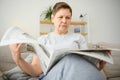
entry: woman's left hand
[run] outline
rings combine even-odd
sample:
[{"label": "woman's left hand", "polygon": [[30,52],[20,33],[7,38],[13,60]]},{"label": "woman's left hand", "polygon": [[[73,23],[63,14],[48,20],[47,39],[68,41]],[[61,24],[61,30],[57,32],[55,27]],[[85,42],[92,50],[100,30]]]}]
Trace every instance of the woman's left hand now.
[{"label": "woman's left hand", "polygon": [[[105,61],[101,60],[99,62],[99,70],[101,70],[105,67],[106,63]],[[104,49],[105,48],[102,44],[102,47],[100,44],[98,48]],[[111,54],[111,52],[107,52],[110,54]]]},{"label": "woman's left hand", "polygon": [[100,60],[99,63],[99,70],[101,70],[105,67],[106,63],[105,61]]}]

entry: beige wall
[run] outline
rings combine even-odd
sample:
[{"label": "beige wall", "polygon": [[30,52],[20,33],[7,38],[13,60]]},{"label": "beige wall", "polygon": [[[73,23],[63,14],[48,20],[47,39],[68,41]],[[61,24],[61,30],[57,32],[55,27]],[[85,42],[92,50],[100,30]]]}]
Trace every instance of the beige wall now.
[{"label": "beige wall", "polygon": [[50,5],[51,5],[58,1],[65,1],[69,3],[72,6],[73,10],[73,20],[79,20],[79,15],[82,13],[87,13],[89,17],[89,21],[90,41],[95,43],[100,42],[101,42],[120,43],[120,37],[119,39],[120,29],[120,0],[83,0],[0,0],[0,35],[0,39],[8,27],[17,26],[21,27],[22,29],[32,35],[36,38],[39,36],[39,31],[40,27],[39,23],[40,17],[40,13]]}]

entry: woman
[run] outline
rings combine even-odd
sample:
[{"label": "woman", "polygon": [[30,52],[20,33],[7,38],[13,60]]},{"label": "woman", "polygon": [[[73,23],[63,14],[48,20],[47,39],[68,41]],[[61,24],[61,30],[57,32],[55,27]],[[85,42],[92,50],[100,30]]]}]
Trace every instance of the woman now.
[{"label": "woman", "polygon": [[[82,56],[75,55],[71,54],[66,56],[57,63],[48,73],[48,74],[43,76],[41,75],[42,73],[41,65],[39,64],[39,60],[37,55],[34,55],[31,64],[29,64],[21,57],[20,50],[22,44],[11,44],[13,45],[9,45],[13,58],[17,65],[25,72],[30,75],[35,77],[40,75],[40,80],[80,80],[78,79],[85,80],[105,80],[105,78],[100,72],[98,68],[92,63]],[[53,11],[51,16],[51,20],[54,24],[55,27],[54,32],[50,33],[47,35],[42,36],[38,39],[39,43],[45,45],[50,48],[55,49],[68,48],[75,49],[79,49],[77,48],[83,49],[87,48],[86,42],[83,36],[79,34],[71,33],[68,30],[71,20],[72,14],[72,10],[70,6],[67,3],[63,2],[57,2],[53,8]]]}]

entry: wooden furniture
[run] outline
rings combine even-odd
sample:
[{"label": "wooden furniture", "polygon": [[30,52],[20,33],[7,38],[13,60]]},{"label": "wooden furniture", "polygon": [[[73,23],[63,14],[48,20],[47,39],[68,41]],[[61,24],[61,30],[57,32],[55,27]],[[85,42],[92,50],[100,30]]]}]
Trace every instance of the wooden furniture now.
[{"label": "wooden furniture", "polygon": [[[43,24],[52,25],[54,24],[49,20],[41,20],[40,23],[41,24],[40,28],[41,30],[40,31],[40,35],[43,35],[48,34],[48,31],[42,30],[43,26],[44,28]],[[80,21],[71,21],[70,26],[71,24],[74,28],[74,26],[78,26],[80,27],[83,26],[81,27],[86,29],[87,26],[84,26],[88,23],[84,21],[78,22]],[[89,33],[87,31],[83,31],[78,33],[81,34],[85,36]],[[46,29],[48,29],[47,27]]]},{"label": "wooden furniture", "polygon": [[[80,22],[76,21],[72,21],[71,24],[72,25],[84,25],[88,23],[84,21]],[[40,24],[54,24],[49,20],[42,20],[41,19]]]}]

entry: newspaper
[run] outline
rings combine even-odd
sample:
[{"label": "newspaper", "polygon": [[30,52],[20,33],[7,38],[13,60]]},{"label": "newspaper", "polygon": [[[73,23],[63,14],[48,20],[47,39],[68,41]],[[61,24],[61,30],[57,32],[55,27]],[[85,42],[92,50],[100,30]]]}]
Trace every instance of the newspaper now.
[{"label": "newspaper", "polygon": [[48,74],[47,73],[55,64],[56,63],[63,57],[68,54],[73,53],[82,55],[94,58],[98,60],[102,60],[107,62],[113,64],[113,60],[111,55],[109,54],[111,50],[107,49],[84,49],[86,50],[82,49],[83,50],[79,49],[74,50],[68,49],[62,49],[54,50],[50,49],[44,45],[40,44],[39,43],[38,41],[28,34],[23,31],[18,27],[13,27],[9,28],[3,36],[3,37],[0,42],[0,46],[5,46],[11,44],[20,43],[24,43],[32,45],[32,46],[34,49],[40,60],[40,64],[43,66],[41,66],[43,70],[44,74]]}]

